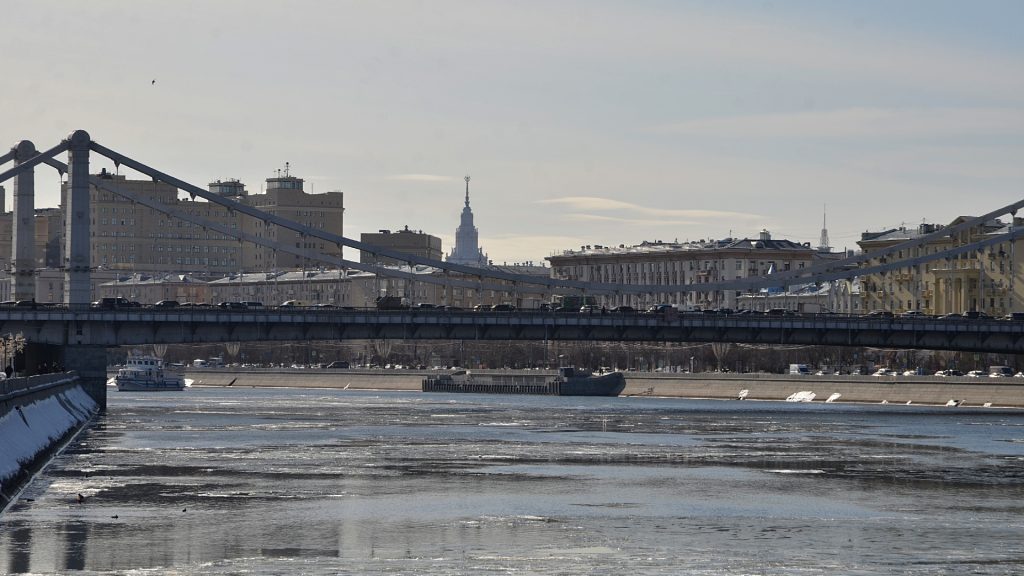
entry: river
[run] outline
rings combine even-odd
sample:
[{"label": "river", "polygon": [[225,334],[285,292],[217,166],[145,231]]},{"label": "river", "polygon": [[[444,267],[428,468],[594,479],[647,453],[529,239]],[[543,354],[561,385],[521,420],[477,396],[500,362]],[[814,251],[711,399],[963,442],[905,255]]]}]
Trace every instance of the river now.
[{"label": "river", "polygon": [[191,574],[936,574],[1018,574],[1024,572],[1024,414],[1020,411],[931,407],[634,398],[578,398],[230,387],[190,389],[181,393],[110,393],[109,410],[48,467],[0,519],[0,570],[10,573]]}]

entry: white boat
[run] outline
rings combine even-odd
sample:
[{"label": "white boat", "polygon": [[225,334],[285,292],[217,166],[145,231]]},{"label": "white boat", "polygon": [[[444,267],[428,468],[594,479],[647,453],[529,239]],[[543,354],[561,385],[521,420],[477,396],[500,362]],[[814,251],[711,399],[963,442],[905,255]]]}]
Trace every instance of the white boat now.
[{"label": "white boat", "polygon": [[184,367],[176,367],[166,366],[162,360],[154,356],[140,355],[128,357],[126,365],[119,369],[114,381],[119,391],[179,391],[184,389],[187,383],[183,373]]}]

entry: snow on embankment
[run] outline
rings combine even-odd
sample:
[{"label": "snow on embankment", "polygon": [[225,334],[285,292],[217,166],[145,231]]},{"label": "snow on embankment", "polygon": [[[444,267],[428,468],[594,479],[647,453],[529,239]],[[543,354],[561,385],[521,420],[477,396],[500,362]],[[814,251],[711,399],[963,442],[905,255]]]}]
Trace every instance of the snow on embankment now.
[{"label": "snow on embankment", "polygon": [[[25,469],[37,462],[40,457],[57,448],[57,444],[90,418],[98,409],[97,404],[80,386],[76,385],[17,407],[0,417],[0,494],[10,496],[11,482],[25,482]],[[0,500],[0,508],[7,503]]]}]

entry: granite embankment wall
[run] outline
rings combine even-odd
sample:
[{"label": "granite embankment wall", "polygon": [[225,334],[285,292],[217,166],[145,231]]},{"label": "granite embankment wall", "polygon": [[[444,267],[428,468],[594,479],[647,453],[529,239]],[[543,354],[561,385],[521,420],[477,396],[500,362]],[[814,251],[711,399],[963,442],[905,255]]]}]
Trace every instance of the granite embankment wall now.
[{"label": "granite embankment wall", "polygon": [[[816,394],[815,401],[822,401],[835,393],[840,394],[839,402],[893,403],[944,404],[950,400],[958,400],[969,406],[980,406],[989,403],[998,407],[1024,407],[1024,379],[1008,378],[948,378],[924,376],[875,377],[871,376],[798,376],[766,374],[671,374],[627,372],[624,395],[641,395],[694,398],[735,399],[742,390],[748,390],[748,400],[783,400],[796,392],[811,391]],[[207,370],[189,370],[186,376],[193,379],[196,386],[234,386],[307,387],[394,390],[419,390],[422,378],[435,372],[410,370],[373,370],[261,369],[239,370],[211,369]],[[513,374],[518,372],[478,370],[473,372]],[[538,374],[535,370],[523,374]]]},{"label": "granite embankment wall", "polygon": [[77,375],[73,372],[0,380],[0,511],[4,510],[25,484],[76,434],[88,423],[101,407],[84,389]]}]

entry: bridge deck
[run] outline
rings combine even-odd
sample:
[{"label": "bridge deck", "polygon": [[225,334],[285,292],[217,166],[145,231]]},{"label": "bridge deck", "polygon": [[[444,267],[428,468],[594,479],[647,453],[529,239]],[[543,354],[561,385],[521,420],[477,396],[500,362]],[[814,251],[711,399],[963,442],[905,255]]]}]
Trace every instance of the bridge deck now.
[{"label": "bridge deck", "polygon": [[291,341],[363,339],[578,340],[636,342],[733,342],[788,345],[817,345],[948,350],[1006,353],[1024,353],[1024,322],[989,319],[887,318],[849,316],[828,314],[778,317],[745,315],[661,314],[558,314],[547,311],[483,312],[442,310],[392,310],[309,308],[229,310],[214,307],[165,309],[139,308],[107,310],[48,307],[37,309],[0,309],[0,333],[22,332],[29,341],[39,343],[108,346],[166,343],[195,343],[241,341]]}]

